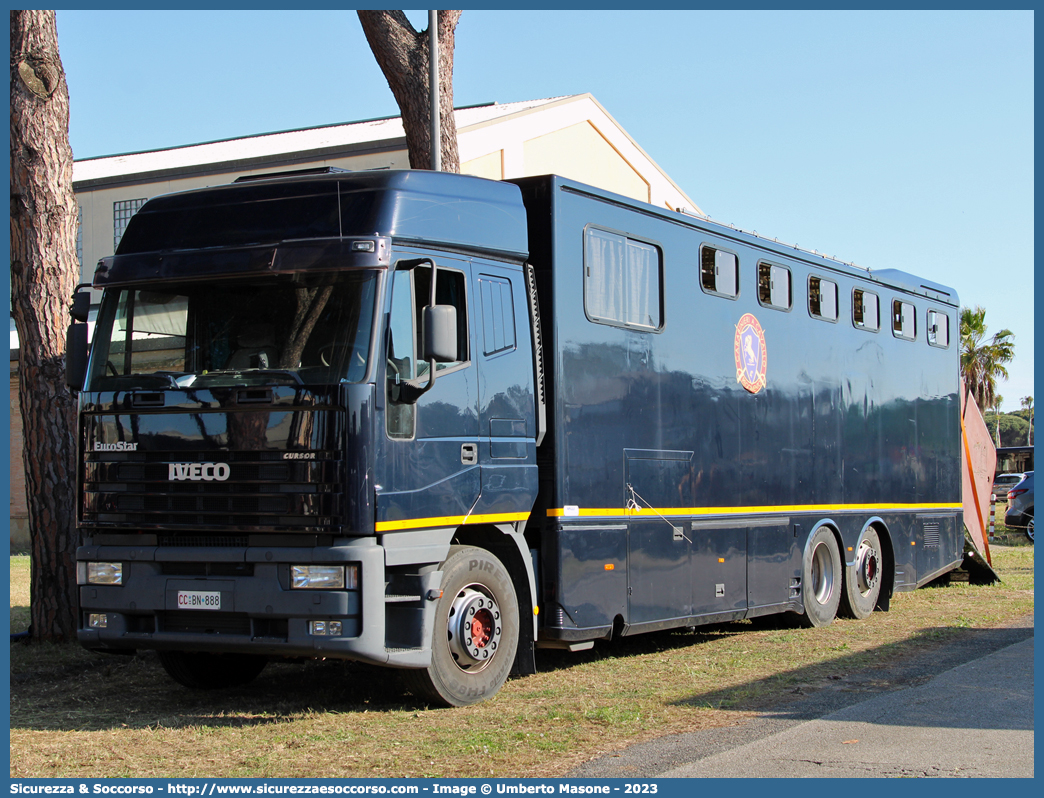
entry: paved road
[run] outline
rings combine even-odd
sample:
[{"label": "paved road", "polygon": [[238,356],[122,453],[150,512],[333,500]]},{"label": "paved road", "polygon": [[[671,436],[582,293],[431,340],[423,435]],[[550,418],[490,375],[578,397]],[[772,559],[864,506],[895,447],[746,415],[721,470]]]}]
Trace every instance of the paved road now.
[{"label": "paved road", "polygon": [[1031,614],[1009,629],[985,630],[955,645],[902,664],[885,674],[875,672],[876,681],[894,686],[871,697],[842,686],[826,690],[737,726],[666,737],[587,763],[569,775],[579,777],[1033,777],[1033,618]]}]

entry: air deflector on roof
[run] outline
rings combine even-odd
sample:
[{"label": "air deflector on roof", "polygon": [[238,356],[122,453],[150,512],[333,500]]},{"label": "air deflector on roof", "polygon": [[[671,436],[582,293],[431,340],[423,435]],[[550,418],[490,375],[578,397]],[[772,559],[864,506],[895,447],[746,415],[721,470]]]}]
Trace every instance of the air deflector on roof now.
[{"label": "air deflector on roof", "polygon": [[244,175],[237,178],[232,182],[239,183],[261,180],[277,179],[281,178],[307,176],[333,174],[345,174],[349,171],[342,168],[326,166],[327,167],[319,167],[295,170],[259,174],[255,175]]}]

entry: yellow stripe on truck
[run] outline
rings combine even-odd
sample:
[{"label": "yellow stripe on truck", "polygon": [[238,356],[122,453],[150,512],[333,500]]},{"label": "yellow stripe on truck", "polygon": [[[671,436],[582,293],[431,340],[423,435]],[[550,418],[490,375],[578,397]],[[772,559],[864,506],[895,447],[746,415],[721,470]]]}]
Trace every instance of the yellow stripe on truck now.
[{"label": "yellow stripe on truck", "polygon": [[465,516],[431,517],[377,522],[375,526],[377,532],[399,531],[409,529],[448,527],[489,523],[508,523],[528,520],[529,512],[523,513],[477,514]]},{"label": "yellow stripe on truck", "polygon": [[547,517],[632,517],[641,515],[686,516],[779,514],[814,512],[841,512],[856,511],[880,513],[899,510],[933,510],[960,511],[964,506],[960,503],[897,503],[895,504],[850,504],[804,505],[726,507],[672,508],[581,508],[577,507],[555,508],[547,510]]}]

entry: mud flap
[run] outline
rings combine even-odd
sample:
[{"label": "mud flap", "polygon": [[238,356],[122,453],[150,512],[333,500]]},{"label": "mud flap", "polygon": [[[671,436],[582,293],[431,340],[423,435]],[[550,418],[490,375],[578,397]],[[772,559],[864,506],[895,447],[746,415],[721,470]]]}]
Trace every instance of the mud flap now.
[{"label": "mud flap", "polygon": [[983,585],[997,583],[1003,581],[983,556],[978,552],[969,535],[966,531],[964,554],[964,558],[960,569],[968,573],[968,580],[970,584]]}]

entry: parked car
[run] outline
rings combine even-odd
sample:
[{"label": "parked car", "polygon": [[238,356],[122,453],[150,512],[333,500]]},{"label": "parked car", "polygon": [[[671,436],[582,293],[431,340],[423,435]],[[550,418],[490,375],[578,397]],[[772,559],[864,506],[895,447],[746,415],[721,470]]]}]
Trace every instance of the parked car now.
[{"label": "parked car", "polygon": [[1033,472],[1031,471],[1025,474],[1023,479],[1008,491],[1008,505],[1005,515],[1004,522],[1006,526],[1024,528],[1031,542],[1034,540],[1034,505]]},{"label": "parked car", "polygon": [[1024,477],[1024,473],[1006,473],[996,476],[994,480],[992,492],[999,500],[1005,500],[1008,492],[1012,488]]}]

